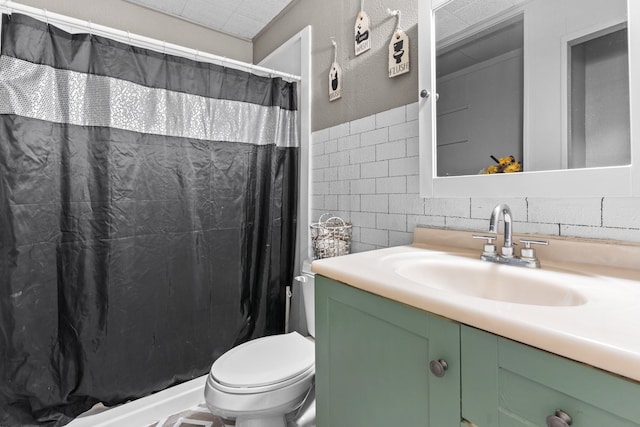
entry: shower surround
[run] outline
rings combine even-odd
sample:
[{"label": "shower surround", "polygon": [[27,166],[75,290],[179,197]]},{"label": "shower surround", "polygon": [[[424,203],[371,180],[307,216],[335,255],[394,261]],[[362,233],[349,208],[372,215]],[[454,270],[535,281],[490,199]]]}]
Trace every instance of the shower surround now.
[{"label": "shower surround", "polygon": [[2,47],[0,62],[0,321],[0,425],[63,425],[98,402],[115,405],[205,374],[215,359],[231,347],[254,337],[281,332],[284,328],[285,287],[293,276],[295,242],[299,144],[296,84],[131,46],[89,33],[73,34],[16,12],[2,17]]}]

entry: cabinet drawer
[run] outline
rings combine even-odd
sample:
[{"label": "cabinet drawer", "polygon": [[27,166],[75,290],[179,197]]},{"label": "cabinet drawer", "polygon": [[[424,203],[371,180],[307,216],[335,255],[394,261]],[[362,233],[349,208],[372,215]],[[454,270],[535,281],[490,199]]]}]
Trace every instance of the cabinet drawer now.
[{"label": "cabinet drawer", "polygon": [[463,416],[481,427],[546,426],[546,417],[561,409],[572,417],[574,427],[623,427],[640,426],[640,384],[616,376],[583,364],[519,343],[467,327],[463,327],[461,347],[463,356],[462,366]]},{"label": "cabinet drawer", "polygon": [[[607,401],[585,401],[575,397],[576,391],[571,385],[566,387],[558,387],[565,390],[558,390],[535,381],[534,376],[526,377],[505,369],[500,369],[499,380],[499,405],[500,411],[499,418],[501,427],[529,425],[540,426],[546,426],[546,417],[553,414],[559,408],[571,416],[574,426],[591,427],[627,427],[639,425],[611,411],[609,413]],[[567,381],[572,381],[566,374],[560,375]],[[594,383],[591,387],[598,388],[603,387]],[[609,393],[604,393],[604,400],[608,399]]]},{"label": "cabinet drawer", "polygon": [[[571,415],[575,426],[593,427],[610,426],[638,426],[640,422],[640,385],[586,365],[500,337],[498,342],[499,360],[499,385],[502,410],[506,413],[510,412],[537,425],[545,425],[545,418],[559,408]],[[540,411],[544,415],[540,421]]]}]

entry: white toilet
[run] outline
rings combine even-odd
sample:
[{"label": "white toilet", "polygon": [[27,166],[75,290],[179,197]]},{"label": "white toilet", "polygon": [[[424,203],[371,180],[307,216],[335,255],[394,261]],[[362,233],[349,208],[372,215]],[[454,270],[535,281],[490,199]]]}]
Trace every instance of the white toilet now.
[{"label": "white toilet", "polygon": [[[254,339],[233,348],[225,353],[213,363],[205,388],[205,401],[212,414],[235,421],[235,427],[287,427],[285,415],[296,410],[303,404],[313,385],[315,370],[315,347],[313,341],[295,332]],[[305,262],[300,280],[308,329],[311,336],[315,336],[313,274],[310,270],[310,263]]]}]

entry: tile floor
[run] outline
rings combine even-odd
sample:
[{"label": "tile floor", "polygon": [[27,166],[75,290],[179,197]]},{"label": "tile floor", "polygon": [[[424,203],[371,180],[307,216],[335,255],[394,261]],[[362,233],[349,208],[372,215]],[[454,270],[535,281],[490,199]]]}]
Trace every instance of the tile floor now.
[{"label": "tile floor", "polygon": [[149,427],[193,427],[197,426],[210,427],[225,427],[234,424],[227,420],[226,423],[221,419],[213,415],[209,410],[204,403],[201,403],[184,411],[174,414],[148,426]]}]

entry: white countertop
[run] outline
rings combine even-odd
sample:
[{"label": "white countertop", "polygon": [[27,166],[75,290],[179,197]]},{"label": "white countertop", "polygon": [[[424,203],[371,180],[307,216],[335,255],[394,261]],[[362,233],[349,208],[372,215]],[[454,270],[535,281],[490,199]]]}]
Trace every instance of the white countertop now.
[{"label": "white countertop", "polygon": [[[609,242],[587,242],[563,239],[552,241],[550,246],[556,245],[555,251],[570,249],[566,256],[558,255],[556,260],[546,259],[543,255],[554,256],[554,250],[539,251],[543,267],[540,271],[533,270],[531,274],[559,274],[570,288],[586,298],[586,304],[571,306],[551,306],[520,304],[476,297],[433,288],[398,275],[391,266],[394,260],[415,259],[424,255],[442,252],[469,259],[479,259],[481,242],[476,241],[455,246],[460,237],[470,240],[471,232],[451,232],[440,230],[427,230],[424,235],[416,235],[415,244],[314,261],[311,268],[314,272],[372,293],[517,341],[635,380],[640,382],[640,270],[627,267],[640,264],[640,246],[613,244]],[[452,239],[442,239],[440,232],[445,236],[454,235]],[[574,262],[577,256],[586,263]]]}]

